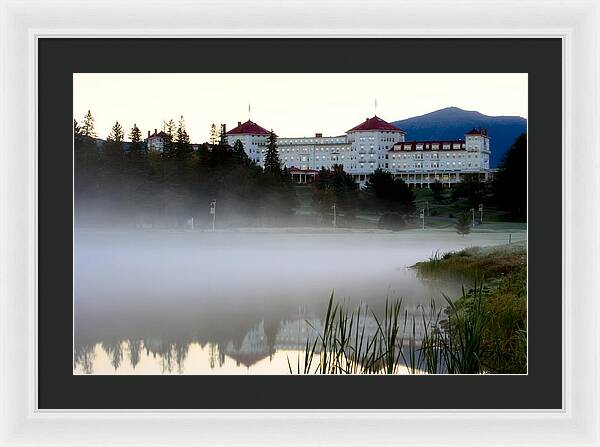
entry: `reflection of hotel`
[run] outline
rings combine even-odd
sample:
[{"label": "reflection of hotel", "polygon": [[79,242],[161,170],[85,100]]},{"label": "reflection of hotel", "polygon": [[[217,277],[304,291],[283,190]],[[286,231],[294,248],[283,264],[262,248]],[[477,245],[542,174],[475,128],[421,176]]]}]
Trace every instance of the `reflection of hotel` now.
[{"label": "reflection of hotel", "polygon": [[[278,137],[278,150],[281,161],[290,171],[296,181],[307,183],[313,180],[318,170],[323,168],[330,169],[335,165],[342,165],[345,171],[353,176],[362,185],[374,171],[379,168],[389,172],[411,185],[418,187],[425,187],[436,180],[445,184],[457,183],[465,173],[478,173],[486,179],[490,172],[490,149],[489,138],[485,129],[474,129],[466,133],[464,140],[432,141],[405,141],[405,132],[380,118],[375,116],[366,120],[339,136],[324,136],[317,132],[314,137]],[[227,132],[228,144],[233,145],[237,139],[242,142],[245,151],[250,158],[262,166],[266,154],[268,130],[249,120]]]}]

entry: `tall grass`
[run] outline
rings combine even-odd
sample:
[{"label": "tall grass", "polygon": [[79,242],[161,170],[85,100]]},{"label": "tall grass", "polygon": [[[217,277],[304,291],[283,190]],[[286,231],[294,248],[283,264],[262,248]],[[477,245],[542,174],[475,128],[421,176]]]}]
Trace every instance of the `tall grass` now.
[{"label": "tall grass", "polygon": [[[497,356],[498,352],[486,342],[485,336],[489,329],[489,314],[484,303],[486,292],[483,286],[477,285],[467,293],[463,288],[463,300],[468,300],[469,305],[458,305],[446,296],[446,307],[438,309],[432,300],[428,308],[420,306],[417,313],[409,316],[407,310],[403,309],[402,300],[386,300],[384,314],[379,316],[361,304],[353,311],[335,301],[332,293],[329,301],[322,332],[311,342],[307,340],[302,362],[299,353],[295,371],[288,357],[288,365],[291,373],[308,374],[394,374],[402,373],[417,374],[475,374],[497,372],[486,360]],[[375,322],[375,331],[369,334],[366,329],[366,319],[369,315]],[[421,323],[421,334],[417,333],[416,327],[419,319]],[[520,342],[526,344],[523,332],[519,332]]]}]

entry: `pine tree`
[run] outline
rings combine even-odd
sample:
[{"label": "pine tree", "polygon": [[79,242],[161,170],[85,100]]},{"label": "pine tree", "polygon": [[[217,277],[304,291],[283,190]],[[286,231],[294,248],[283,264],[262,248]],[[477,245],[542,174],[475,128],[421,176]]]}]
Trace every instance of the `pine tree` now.
[{"label": "pine tree", "polygon": [[471,224],[469,216],[467,213],[464,213],[460,214],[457,222],[455,225],[456,232],[464,237],[464,235],[469,234],[471,229]]},{"label": "pine tree", "polygon": [[73,119],[73,135],[75,147],[77,147],[80,145],[82,138],[81,129],[76,119]]},{"label": "pine tree", "polygon": [[211,125],[210,132],[210,137],[209,141],[211,145],[215,145],[217,143],[217,139],[218,137],[216,129],[216,125],[214,123]]},{"label": "pine tree", "polygon": [[133,159],[137,159],[142,158],[145,154],[144,145],[141,138],[141,132],[139,128],[134,124],[129,135],[131,143],[130,145],[129,156]]},{"label": "pine tree", "polygon": [[265,155],[264,164],[264,169],[265,173],[276,175],[280,175],[282,171],[281,167],[281,163],[279,157],[277,149],[277,136],[272,129],[267,139],[267,150]]},{"label": "pine tree", "polygon": [[114,161],[119,159],[123,154],[123,150],[124,132],[122,126],[117,120],[112,127],[110,132],[107,138],[105,148],[105,154],[110,160]]},{"label": "pine tree", "polygon": [[124,139],[124,133],[123,129],[121,125],[117,120],[111,129],[111,131],[107,137],[107,141],[118,143],[122,143]]},{"label": "pine tree", "polygon": [[189,136],[187,133],[185,125],[184,117],[180,115],[180,118],[176,132],[174,150],[175,148],[175,157],[180,159],[184,159],[188,157],[191,153],[192,149]]},{"label": "pine tree", "polygon": [[164,122],[164,132],[168,135],[171,140],[173,140],[175,133],[176,127],[175,123],[173,119],[169,119],[169,120]]},{"label": "pine tree", "polygon": [[81,135],[88,138],[95,138],[96,136],[95,130],[94,127],[94,119],[90,111],[88,110],[87,114],[84,116],[83,123],[81,127]]},{"label": "pine tree", "polygon": [[226,148],[228,145],[228,141],[225,128],[225,124],[224,126],[222,123],[219,135],[219,146],[223,148]]},{"label": "pine tree", "polygon": [[168,121],[164,121],[163,131],[168,135],[168,141],[164,145],[163,150],[163,154],[162,154],[164,158],[173,158],[175,154],[174,155],[175,150],[174,145],[174,136],[176,128],[173,119],[169,119]]}]

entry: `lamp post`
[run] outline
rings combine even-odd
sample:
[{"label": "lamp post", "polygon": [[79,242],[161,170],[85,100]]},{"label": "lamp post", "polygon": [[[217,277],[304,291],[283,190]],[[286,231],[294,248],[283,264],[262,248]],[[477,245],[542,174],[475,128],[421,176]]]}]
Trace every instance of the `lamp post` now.
[{"label": "lamp post", "polygon": [[216,200],[214,200],[210,202],[209,210],[213,217],[212,222],[212,230],[214,233],[215,229],[216,211]]},{"label": "lamp post", "polygon": [[480,219],[480,224],[483,224],[483,210],[484,208],[483,203],[479,205]]},{"label": "lamp post", "polygon": [[333,228],[336,228],[337,223],[336,206],[335,201],[332,206],[333,215],[333,219],[332,224],[333,224]]},{"label": "lamp post", "polygon": [[475,228],[475,210],[476,209],[472,208],[470,210],[472,214],[472,228]]},{"label": "lamp post", "polygon": [[422,221],[422,228],[424,231],[425,227],[425,209],[422,208],[420,211],[420,217]]}]

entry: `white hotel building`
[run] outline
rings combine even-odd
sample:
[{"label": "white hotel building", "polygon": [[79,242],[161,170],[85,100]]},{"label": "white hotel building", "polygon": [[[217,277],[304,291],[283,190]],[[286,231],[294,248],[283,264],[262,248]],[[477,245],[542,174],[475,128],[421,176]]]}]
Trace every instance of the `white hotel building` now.
[{"label": "white hotel building", "polygon": [[[321,168],[331,169],[334,165],[342,165],[345,172],[351,174],[362,186],[371,174],[378,168],[391,173],[411,186],[426,187],[436,181],[449,185],[459,182],[465,174],[478,174],[487,179],[490,174],[490,147],[489,138],[485,129],[474,129],[466,133],[464,140],[434,141],[405,141],[406,132],[374,115],[348,131],[345,135],[324,137],[320,132],[313,137],[278,137],[278,150],[281,161],[290,171],[295,180],[302,183],[311,182]],[[249,120],[226,132],[228,143],[232,146],[237,139],[241,141],[248,156],[263,167],[269,131]]]}]

